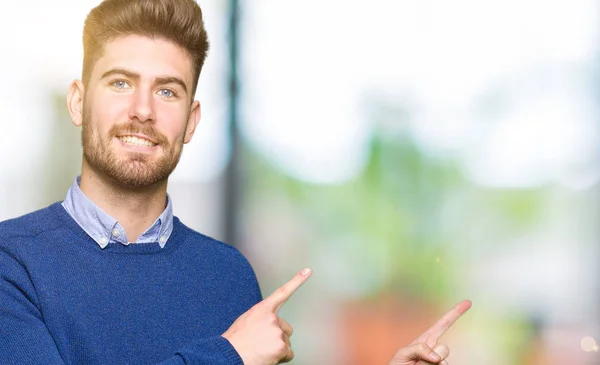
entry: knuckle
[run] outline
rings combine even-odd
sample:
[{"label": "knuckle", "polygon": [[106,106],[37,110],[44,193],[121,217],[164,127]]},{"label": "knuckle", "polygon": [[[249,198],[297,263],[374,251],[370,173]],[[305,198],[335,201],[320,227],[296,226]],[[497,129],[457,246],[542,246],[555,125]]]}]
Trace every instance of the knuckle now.
[{"label": "knuckle", "polygon": [[448,356],[450,354],[450,350],[448,346],[444,344],[439,344],[435,346],[434,351],[444,358]]},{"label": "knuckle", "polygon": [[276,289],[274,293],[278,296],[285,296],[287,293],[287,291],[285,287],[280,287]]},{"label": "knuckle", "polygon": [[276,352],[283,355],[286,354],[288,347],[286,343],[282,340],[278,341],[277,342],[275,348]]},{"label": "knuckle", "polygon": [[286,334],[291,335],[293,331],[293,327],[286,321],[282,318],[279,318],[279,323],[280,327]]},{"label": "knuckle", "polygon": [[423,353],[428,353],[432,350],[426,344],[422,343],[420,343],[417,348],[418,352]]}]

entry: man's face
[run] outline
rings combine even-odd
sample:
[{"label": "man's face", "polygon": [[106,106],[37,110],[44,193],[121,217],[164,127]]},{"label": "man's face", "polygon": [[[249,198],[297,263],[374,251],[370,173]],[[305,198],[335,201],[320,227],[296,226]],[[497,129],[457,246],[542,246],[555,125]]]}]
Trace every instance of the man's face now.
[{"label": "man's face", "polygon": [[85,88],[82,117],[82,139],[84,158],[94,171],[105,175],[124,187],[137,188],[148,186],[166,180],[178,163],[184,143],[189,142],[199,118],[199,106],[197,102],[191,103],[192,98],[190,94],[193,82],[191,59],[183,48],[161,38],[151,39],[143,36],[131,35],[116,39],[106,44],[103,56],[97,62]]}]

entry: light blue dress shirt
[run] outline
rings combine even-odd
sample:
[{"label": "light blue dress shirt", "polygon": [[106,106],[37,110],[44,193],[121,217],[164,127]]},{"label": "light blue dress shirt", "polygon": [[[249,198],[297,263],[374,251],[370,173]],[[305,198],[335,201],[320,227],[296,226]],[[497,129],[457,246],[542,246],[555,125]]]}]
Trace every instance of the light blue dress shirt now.
[{"label": "light blue dress shirt", "polygon": [[167,194],[167,205],[163,212],[152,225],[140,236],[136,242],[128,242],[125,230],[117,221],[101,209],[86,196],[79,187],[80,177],[76,177],[69,189],[62,205],[70,215],[78,224],[91,238],[95,240],[102,249],[108,246],[109,243],[117,242],[126,245],[137,243],[158,243],[163,249],[173,230],[173,211],[170,197]]}]

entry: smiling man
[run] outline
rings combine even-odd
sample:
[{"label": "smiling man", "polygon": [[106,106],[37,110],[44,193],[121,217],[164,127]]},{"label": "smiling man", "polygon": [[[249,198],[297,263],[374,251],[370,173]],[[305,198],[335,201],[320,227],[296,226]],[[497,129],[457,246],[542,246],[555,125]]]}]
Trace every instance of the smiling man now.
[{"label": "smiling man", "polygon": [[[72,82],[67,95],[67,106],[73,123],[82,129],[83,160],[81,175],[75,178],[63,201],[24,216],[0,223],[0,364],[137,364],[270,365],[289,361],[294,357],[290,341],[292,327],[277,315],[278,310],[312,274],[306,268],[263,301],[254,272],[246,259],[234,248],[191,230],[176,218],[167,191],[168,177],[177,165],[184,145],[192,139],[200,118],[200,103],[193,98],[208,48],[200,7],[192,0],[106,0],[88,14],[84,29],[84,57],[82,79]],[[400,349],[390,364],[417,364],[444,363],[448,352],[446,347],[437,343],[438,338],[471,304],[464,301],[410,346]]]},{"label": "smiling man", "polygon": [[[83,38],[84,52],[82,79],[72,82],[67,95],[67,107],[73,123],[82,129],[83,163],[80,177],[75,178],[63,201],[36,212],[0,224],[0,364],[242,364],[254,349],[244,347],[244,330],[225,336],[234,321],[262,299],[254,273],[246,259],[235,249],[191,230],[174,217],[172,203],[167,194],[168,177],[177,165],[184,145],[191,140],[200,118],[200,104],[194,98],[197,82],[209,47],[199,6],[193,0],[106,0],[91,11],[85,22]],[[290,326],[283,321],[268,326],[280,336],[278,344],[287,344],[281,337]]]}]

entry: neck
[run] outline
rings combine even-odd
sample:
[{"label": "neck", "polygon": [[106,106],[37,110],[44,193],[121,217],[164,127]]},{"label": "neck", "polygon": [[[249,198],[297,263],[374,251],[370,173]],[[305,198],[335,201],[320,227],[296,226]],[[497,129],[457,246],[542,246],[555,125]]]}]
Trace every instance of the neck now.
[{"label": "neck", "polygon": [[166,206],[167,181],[162,181],[150,186],[132,189],[120,185],[108,177],[96,172],[84,162],[80,183],[81,191],[95,204],[118,221],[120,225],[124,228],[129,242],[136,242],[140,235],[150,227],[162,213]]}]

